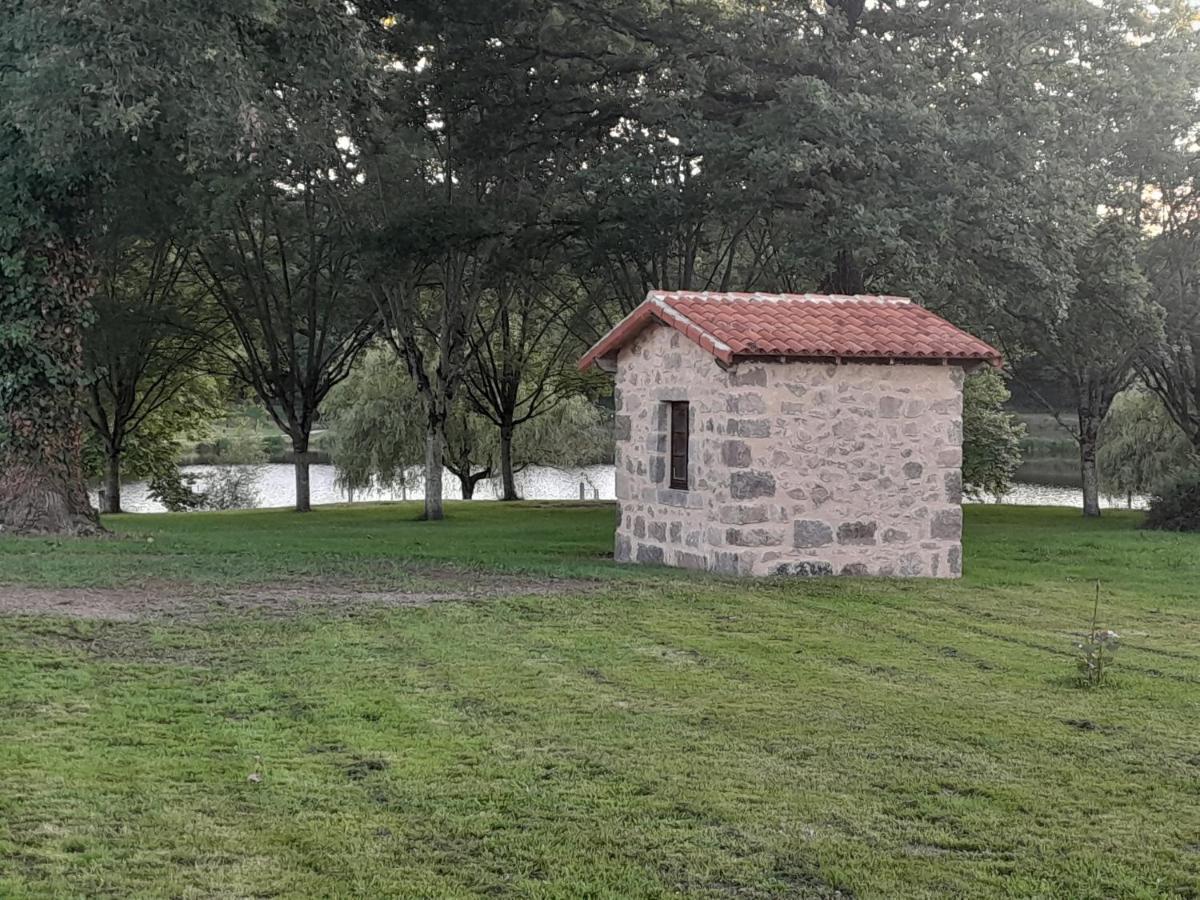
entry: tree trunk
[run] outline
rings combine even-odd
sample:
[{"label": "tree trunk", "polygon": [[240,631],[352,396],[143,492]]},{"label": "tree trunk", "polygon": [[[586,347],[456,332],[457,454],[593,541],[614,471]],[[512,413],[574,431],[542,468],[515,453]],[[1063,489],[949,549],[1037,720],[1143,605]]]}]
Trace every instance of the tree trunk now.
[{"label": "tree trunk", "polygon": [[[79,382],[83,367],[80,337],[92,294],[93,275],[90,255],[80,246],[41,233],[0,245],[0,292],[5,294],[10,315],[27,314],[32,328],[28,333],[19,328],[0,343],[0,372],[6,373],[5,406],[0,413],[0,533],[94,535],[103,532],[88,496],[81,463],[82,433],[78,390],[69,386]],[[43,262],[45,274],[39,274],[38,262]]]},{"label": "tree trunk", "polygon": [[0,464],[0,534],[55,534],[81,536],[93,536],[103,532],[96,511],[92,508],[82,477],[62,476],[42,465],[25,463],[12,464],[5,458]]},{"label": "tree trunk", "polygon": [[424,477],[425,483],[424,520],[437,521],[444,519],[443,496],[443,450],[445,441],[444,432],[444,420],[431,415],[427,428],[425,447]]},{"label": "tree trunk", "polygon": [[462,499],[467,500],[473,500],[476,480],[469,474],[460,474],[457,476],[460,481]]},{"label": "tree trunk", "polygon": [[1080,440],[1081,477],[1083,498],[1083,516],[1088,517],[1099,517],[1101,513],[1099,501],[1099,478],[1096,460],[1097,444],[1095,428],[1082,432]]},{"label": "tree trunk", "polygon": [[858,267],[853,255],[849,250],[843,249],[837,255],[833,269],[826,274],[819,288],[822,293],[853,295],[864,293],[865,289],[865,283],[862,271]]},{"label": "tree trunk", "polygon": [[310,464],[308,452],[308,439],[293,439],[293,453],[295,476],[295,512],[311,512],[310,489]]},{"label": "tree trunk", "polygon": [[500,500],[505,501],[515,501],[520,499],[517,493],[513,468],[512,453],[512,447],[514,428],[511,424],[501,425],[500,434],[500,462],[502,481],[502,494]]},{"label": "tree trunk", "polygon": [[109,450],[105,461],[104,492],[101,513],[106,514],[121,514],[121,500],[120,451]]}]

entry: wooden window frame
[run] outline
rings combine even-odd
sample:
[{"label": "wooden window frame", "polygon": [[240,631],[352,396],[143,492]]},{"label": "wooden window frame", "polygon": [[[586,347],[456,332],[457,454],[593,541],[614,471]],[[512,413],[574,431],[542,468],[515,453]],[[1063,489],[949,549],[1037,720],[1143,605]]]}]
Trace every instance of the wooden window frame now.
[{"label": "wooden window frame", "polygon": [[668,443],[669,447],[668,466],[669,488],[685,491],[689,489],[690,445],[690,407],[688,401],[669,401],[667,413]]}]

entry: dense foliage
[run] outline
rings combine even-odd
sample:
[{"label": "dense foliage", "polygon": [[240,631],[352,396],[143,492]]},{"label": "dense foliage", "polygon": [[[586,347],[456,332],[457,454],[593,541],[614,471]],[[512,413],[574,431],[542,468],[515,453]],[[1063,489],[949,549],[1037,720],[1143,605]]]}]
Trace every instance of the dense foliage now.
[{"label": "dense foliage", "polygon": [[1105,494],[1127,497],[1148,493],[1182,472],[1200,467],[1200,456],[1184,432],[1170,416],[1157,396],[1144,390],[1132,390],[1118,396],[1102,429],[1098,463]]},{"label": "dense foliage", "polygon": [[1002,497],[1011,490],[1015,473],[1021,462],[1021,442],[1025,429],[1004,406],[1010,395],[1003,376],[994,370],[986,370],[967,377],[964,383],[963,400],[963,449],[962,476],[964,493],[972,498]]},{"label": "dense foliage", "polygon": [[1169,479],[1157,487],[1152,496],[1145,523],[1146,527],[1161,530],[1192,532],[1200,531],[1200,472],[1194,469]]},{"label": "dense foliage", "polygon": [[[414,463],[421,457],[426,435],[420,397],[411,377],[393,356],[382,349],[368,352],[354,373],[331,394],[325,421],[332,434],[329,444],[339,485],[351,493],[371,490],[400,491],[414,483]],[[574,467],[612,461],[611,416],[585,397],[576,394],[562,400],[518,430],[507,455],[514,474],[531,465]],[[470,499],[479,481],[501,477],[505,453],[495,424],[464,402],[458,402],[447,418],[441,464],[459,480],[462,497]]]},{"label": "dense foliage", "polygon": [[[1040,367],[1069,389],[1088,513],[1096,512],[1098,434],[1114,397],[1140,373],[1195,445],[1198,417],[1194,171],[1200,36],[1189,3],[1130,0],[961,0],[939,4],[722,0],[451,0],[447,2],[268,0],[245,6],[80,0],[61,10],[30,0],[8,5],[0,45],[0,369],[0,524],[27,530],[90,530],[96,523],[83,491],[79,408],[85,375],[80,339],[103,253],[167,245],[168,283],[185,278],[221,322],[204,355],[168,379],[111,386],[127,408],[116,431],[94,414],[93,430],[107,446],[110,476],[148,412],[213,363],[253,393],[293,444],[299,509],[306,508],[308,445],[330,395],[375,336],[393,352],[411,383],[407,452],[425,456],[426,517],[439,518],[442,465],[500,475],[505,496],[514,497],[521,439],[579,389],[563,372],[581,349],[655,288],[904,293],[1003,345],[1019,376]],[[103,309],[98,335],[117,336],[97,357],[146,360],[145,342]],[[476,454],[478,417],[496,434],[497,454]],[[1004,479],[968,473],[967,483],[988,491]],[[92,412],[120,406],[93,395]]]}]

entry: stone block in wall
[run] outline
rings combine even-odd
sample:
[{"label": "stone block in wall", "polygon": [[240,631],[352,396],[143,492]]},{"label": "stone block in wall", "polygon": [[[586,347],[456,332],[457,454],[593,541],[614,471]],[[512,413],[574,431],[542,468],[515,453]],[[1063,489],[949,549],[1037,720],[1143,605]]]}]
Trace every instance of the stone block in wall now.
[{"label": "stone block in wall", "polygon": [[666,480],[666,459],[662,456],[655,455],[650,458],[650,480],[654,485],[663,484]]},{"label": "stone block in wall", "polygon": [[622,535],[617,535],[615,545],[614,556],[615,562],[630,562],[632,555],[631,542],[628,536]]},{"label": "stone block in wall", "polygon": [[962,460],[962,452],[961,447],[951,447],[939,451],[937,455],[937,462],[939,466],[946,467],[957,467],[961,466]]},{"label": "stone block in wall", "polygon": [[719,521],[723,524],[741,525],[762,523],[769,519],[769,511],[765,505],[742,505],[729,505],[720,507],[718,514]]},{"label": "stone block in wall", "polygon": [[781,564],[773,570],[773,574],[782,576],[803,577],[817,577],[833,575],[833,568],[831,563],[826,561],[804,561]]},{"label": "stone block in wall", "polygon": [[730,371],[729,379],[731,386],[736,387],[754,386],[765,387],[767,382],[767,374],[765,366],[748,366],[743,364]]},{"label": "stone block in wall", "polygon": [[639,544],[637,550],[637,562],[647,564],[664,564],[664,551],[662,547],[644,544]]},{"label": "stone block in wall", "polygon": [[898,574],[903,577],[916,577],[924,574],[925,569],[923,560],[917,553],[908,553],[900,557],[898,569]]},{"label": "stone block in wall", "polygon": [[771,437],[771,422],[766,419],[728,419],[726,427],[726,435],[754,438]]},{"label": "stone block in wall", "polygon": [[793,526],[793,546],[802,549],[809,549],[828,545],[833,542],[833,533],[831,527],[826,523],[816,520],[796,520]]},{"label": "stone block in wall", "polygon": [[728,468],[748,468],[752,463],[752,455],[750,447],[745,442],[738,440],[728,440],[723,442],[721,450],[722,461]]},{"label": "stone block in wall", "polygon": [[783,536],[776,531],[765,529],[748,529],[730,528],[725,531],[724,542],[730,546],[753,547],[780,546],[783,542]]},{"label": "stone block in wall", "polygon": [[956,469],[945,474],[944,478],[945,498],[947,502],[958,504],[962,502],[963,487],[961,471]]},{"label": "stone block in wall", "polygon": [[750,471],[739,471],[732,474],[730,481],[730,488],[731,496],[735,499],[753,499],[763,497],[774,497],[776,490],[776,484],[774,476],[770,473]]},{"label": "stone block in wall", "polygon": [[957,541],[961,540],[962,522],[962,512],[960,507],[937,512],[932,518],[930,532],[931,537],[936,540],[950,540]]},{"label": "stone block in wall", "polygon": [[877,526],[875,522],[854,521],[840,524],[837,531],[838,543],[844,545],[874,545],[876,541],[876,532]]},{"label": "stone block in wall", "polygon": [[631,418],[627,415],[617,415],[614,419],[614,432],[616,441],[627,441],[631,439],[632,427],[632,423]]},{"label": "stone block in wall", "polygon": [[676,551],[674,555],[674,565],[687,569],[699,571],[703,571],[707,569],[707,561],[704,556],[697,554],[680,551]]},{"label": "stone block in wall", "polygon": [[721,574],[725,574],[734,575],[739,574],[739,555],[735,553],[719,551],[714,554],[712,564],[712,571]]},{"label": "stone block in wall", "polygon": [[761,414],[766,412],[766,404],[762,396],[756,393],[739,394],[726,397],[726,408],[728,412],[744,414]]}]

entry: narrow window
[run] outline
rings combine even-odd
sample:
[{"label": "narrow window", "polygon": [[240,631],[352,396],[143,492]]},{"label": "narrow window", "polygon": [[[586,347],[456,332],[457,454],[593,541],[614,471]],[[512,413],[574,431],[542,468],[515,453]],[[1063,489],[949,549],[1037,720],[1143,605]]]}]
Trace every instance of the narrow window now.
[{"label": "narrow window", "polygon": [[688,490],[689,424],[689,402],[670,402],[670,488],[684,490]]}]

